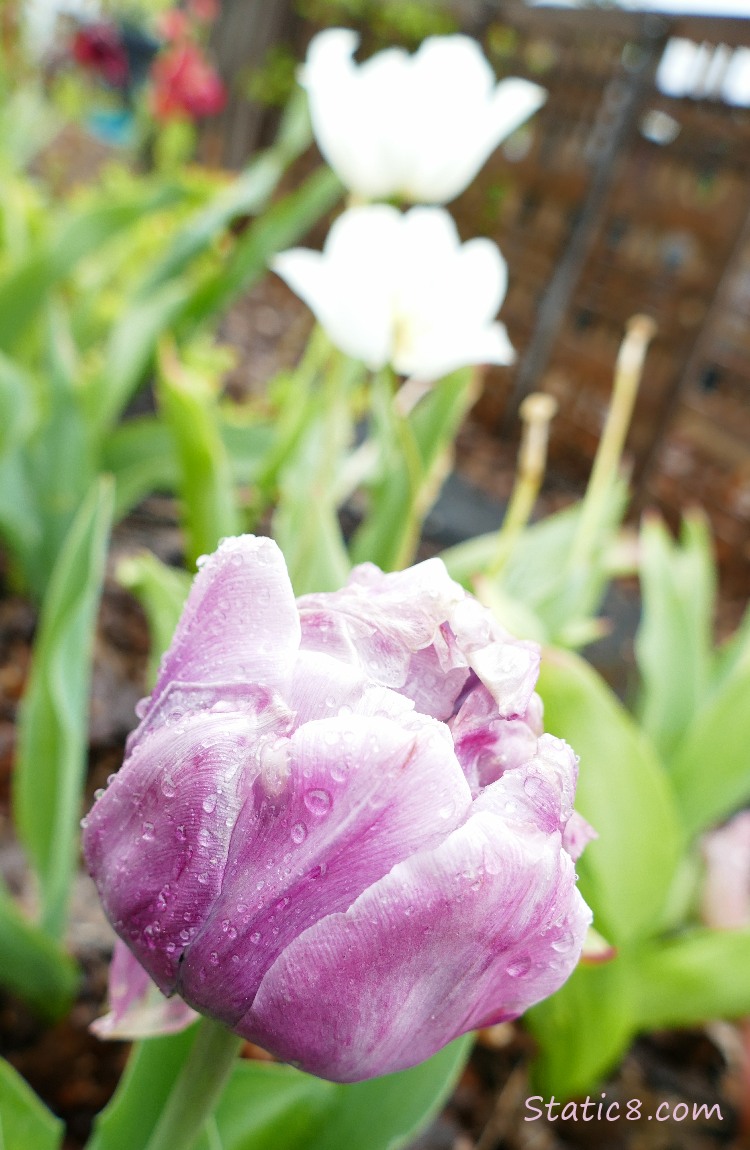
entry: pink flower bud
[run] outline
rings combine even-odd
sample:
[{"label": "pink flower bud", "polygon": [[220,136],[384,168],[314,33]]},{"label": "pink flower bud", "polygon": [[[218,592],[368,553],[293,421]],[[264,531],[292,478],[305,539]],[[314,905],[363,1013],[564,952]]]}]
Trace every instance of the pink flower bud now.
[{"label": "pink flower bud", "polygon": [[[541,732],[541,706],[533,691],[540,656],[535,646],[509,637],[480,604],[450,579],[441,560],[433,559],[400,573],[384,574],[371,565],[356,568],[343,591],[294,598],[281,552],[269,538],[229,538],[201,567],[153,693],[142,705],[124,765],[89,815],[83,839],[86,859],[113,927],[158,987],[306,1071],[338,1081],[354,1081],[412,1066],[467,1030],[514,1018],[562,985],[577,963],[591,916],[579,893],[568,840],[582,846],[573,810],[577,758],[565,743]],[[145,988],[124,986],[128,965],[119,961],[119,1032],[129,1032],[122,1015]]]}]

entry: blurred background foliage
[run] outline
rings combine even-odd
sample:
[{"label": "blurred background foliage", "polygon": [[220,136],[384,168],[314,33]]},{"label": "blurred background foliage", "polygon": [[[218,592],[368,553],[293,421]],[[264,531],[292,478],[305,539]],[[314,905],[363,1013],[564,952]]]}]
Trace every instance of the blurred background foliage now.
[{"label": "blurred background foliage", "polygon": [[[73,14],[41,60],[23,44],[21,3],[6,3],[0,14],[0,525],[5,595],[28,598],[38,615],[12,775],[12,812],[34,895],[0,885],[0,978],[45,1019],[65,1016],[79,991],[80,971],[66,941],[88,767],[92,657],[102,588],[119,580],[142,604],[151,634],[150,677],[170,638],[197,558],[233,531],[270,530],[282,545],[298,592],[333,588],[363,559],[392,568],[433,553],[512,630],[545,644],[542,692],[549,730],[569,739],[581,756],[580,809],[601,835],[580,861],[581,885],[604,941],[555,997],[533,1009],[525,1024],[537,1043],[531,1079],[545,1095],[574,1096],[599,1088],[640,1033],[750,1015],[750,921],[731,930],[703,922],[704,834],[750,802],[750,624],[740,611],[746,595],[748,455],[735,445],[747,380],[738,361],[748,325],[726,326],[746,285],[746,255],[747,109],[715,92],[698,113],[696,92],[671,96],[653,82],[671,40],[691,34],[689,25],[647,25],[603,13],[598,56],[588,39],[575,56],[573,19],[485,11],[477,27],[497,70],[541,78],[551,91],[546,120],[520,131],[455,208],[462,228],[497,235],[512,268],[507,320],[526,374],[479,376],[467,370],[443,380],[404,414],[392,403],[395,380],[374,381],[315,332],[304,355],[280,356],[260,386],[229,387],[247,348],[230,340],[232,307],[263,282],[271,256],[321,228],[339,205],[343,189],[316,157],[295,74],[303,45],[317,26],[353,25],[362,30],[366,52],[456,30],[461,15],[447,6],[370,0],[301,0],[251,64],[226,62],[220,31],[233,5],[196,24],[189,38],[227,87],[228,103],[207,116],[155,115],[147,71],[132,88],[75,63],[71,44],[91,17]],[[372,1147],[402,1145],[443,1100],[467,1056],[465,1047],[441,1056],[413,1079],[336,1094],[292,1070],[244,1062],[223,1105],[227,1132],[253,1089],[304,1121],[241,1127],[236,1145],[302,1145],[324,1113],[335,1131],[376,1111],[386,1117],[371,1132]],[[107,563],[112,529],[155,494],[166,498],[181,533],[177,563],[135,549]],[[523,379],[558,400],[546,487],[514,462]],[[0,1102],[9,1150],[33,1128],[39,1147],[60,1145],[61,1129],[10,1067],[0,1062]],[[634,412],[625,412],[611,383],[626,318],[643,309],[658,322]],[[456,442],[477,508],[490,492],[496,525],[468,515],[461,542],[430,530],[435,503],[453,464]],[[170,5],[112,2],[99,11],[115,27],[139,26],[154,58],[173,43],[158,22]],[[128,1074],[152,1076],[156,1103],[168,1093],[182,1037],[139,1046]],[[596,653],[609,624],[613,580],[636,606],[637,632],[629,656]],[[133,1116],[120,1096],[96,1126],[95,1147],[131,1146]],[[561,315],[545,361],[528,364],[553,282]],[[232,171],[218,162],[247,102],[256,107]],[[653,112],[680,118],[681,143],[674,154],[653,138]],[[614,156],[607,153],[602,88],[620,133]],[[603,455],[608,426],[619,421],[622,437]],[[459,431],[476,400],[475,439]],[[637,513],[657,501],[677,535],[657,516]],[[632,208],[635,177],[646,214],[645,223]],[[580,253],[577,276],[554,279]],[[704,494],[707,515],[684,506]],[[489,482],[478,463],[492,449]],[[721,143],[705,144],[718,123]]]}]

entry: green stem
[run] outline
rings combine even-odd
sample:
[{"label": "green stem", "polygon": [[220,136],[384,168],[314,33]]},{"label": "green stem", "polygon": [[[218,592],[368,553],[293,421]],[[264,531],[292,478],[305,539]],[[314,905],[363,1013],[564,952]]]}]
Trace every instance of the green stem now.
[{"label": "green stem", "polygon": [[656,331],[654,321],[646,315],[636,315],[629,320],[617,360],[611,403],[582,505],[578,528],[570,553],[570,567],[578,567],[587,563],[591,556],[606,509],[610,491],[617,475],[639,385],[647,348]]},{"label": "green stem", "polygon": [[557,410],[557,404],[552,396],[542,393],[532,393],[523,401],[519,413],[524,425],[518,459],[516,478],[503,522],[497,538],[497,548],[494,559],[487,573],[491,578],[499,575],[511,553],[519,536],[528,523],[545,474],[550,423]]},{"label": "green stem", "polygon": [[401,544],[393,562],[393,568],[398,570],[410,562],[418,541],[420,524],[420,499],[424,478],[424,466],[418,443],[407,410],[403,412],[397,401],[396,382],[390,367],[385,367],[376,377],[375,386],[381,388],[385,394],[384,405],[389,413],[394,436],[402,457],[407,482],[408,504]]},{"label": "green stem", "polygon": [[145,1150],[191,1150],[211,1116],[232,1070],[242,1040],[211,1019],[203,1019],[194,1044],[183,1066]]}]

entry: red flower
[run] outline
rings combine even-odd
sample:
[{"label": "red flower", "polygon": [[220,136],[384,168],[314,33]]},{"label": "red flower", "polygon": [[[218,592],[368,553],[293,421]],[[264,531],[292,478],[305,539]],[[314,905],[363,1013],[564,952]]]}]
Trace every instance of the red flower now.
[{"label": "red flower", "polygon": [[160,36],[167,41],[175,41],[187,39],[190,29],[190,24],[186,13],[179,9],[167,9],[157,16],[157,29]]},{"label": "red flower", "polygon": [[72,44],[72,54],[77,63],[101,76],[107,83],[118,88],[124,87],[128,80],[129,68],[127,56],[116,29],[112,25],[101,23],[83,27],[77,31]]},{"label": "red flower", "polygon": [[162,120],[183,116],[198,118],[214,115],[221,111],[226,101],[226,92],[218,75],[197,46],[189,42],[170,44],[157,58],[152,69],[153,90],[152,99],[153,114],[157,119]]},{"label": "red flower", "polygon": [[189,12],[192,18],[198,22],[206,24],[213,22],[218,16],[220,6],[218,0],[189,0],[188,7]]}]

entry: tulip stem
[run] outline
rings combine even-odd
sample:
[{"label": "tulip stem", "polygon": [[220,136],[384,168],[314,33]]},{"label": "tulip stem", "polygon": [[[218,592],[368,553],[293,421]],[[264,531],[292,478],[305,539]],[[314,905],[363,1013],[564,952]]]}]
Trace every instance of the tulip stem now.
[{"label": "tulip stem", "polygon": [[531,393],[522,403],[519,412],[523,427],[515,481],[502,526],[498,534],[496,555],[487,573],[490,577],[497,577],[502,570],[523,530],[527,525],[537,499],[545,474],[550,425],[557,410],[557,403],[553,397],[545,393]]},{"label": "tulip stem", "polygon": [[582,501],[578,528],[572,545],[569,562],[572,568],[583,566],[589,562],[606,515],[608,499],[617,476],[639,386],[648,347],[656,332],[656,324],[650,316],[638,314],[629,319],[616,362],[612,398],[585,495]]},{"label": "tulip stem", "polygon": [[230,1032],[220,1024],[205,1018],[200,1021],[196,1039],[182,1068],[145,1150],[192,1150],[212,1114],[231,1072],[243,1040]]}]

